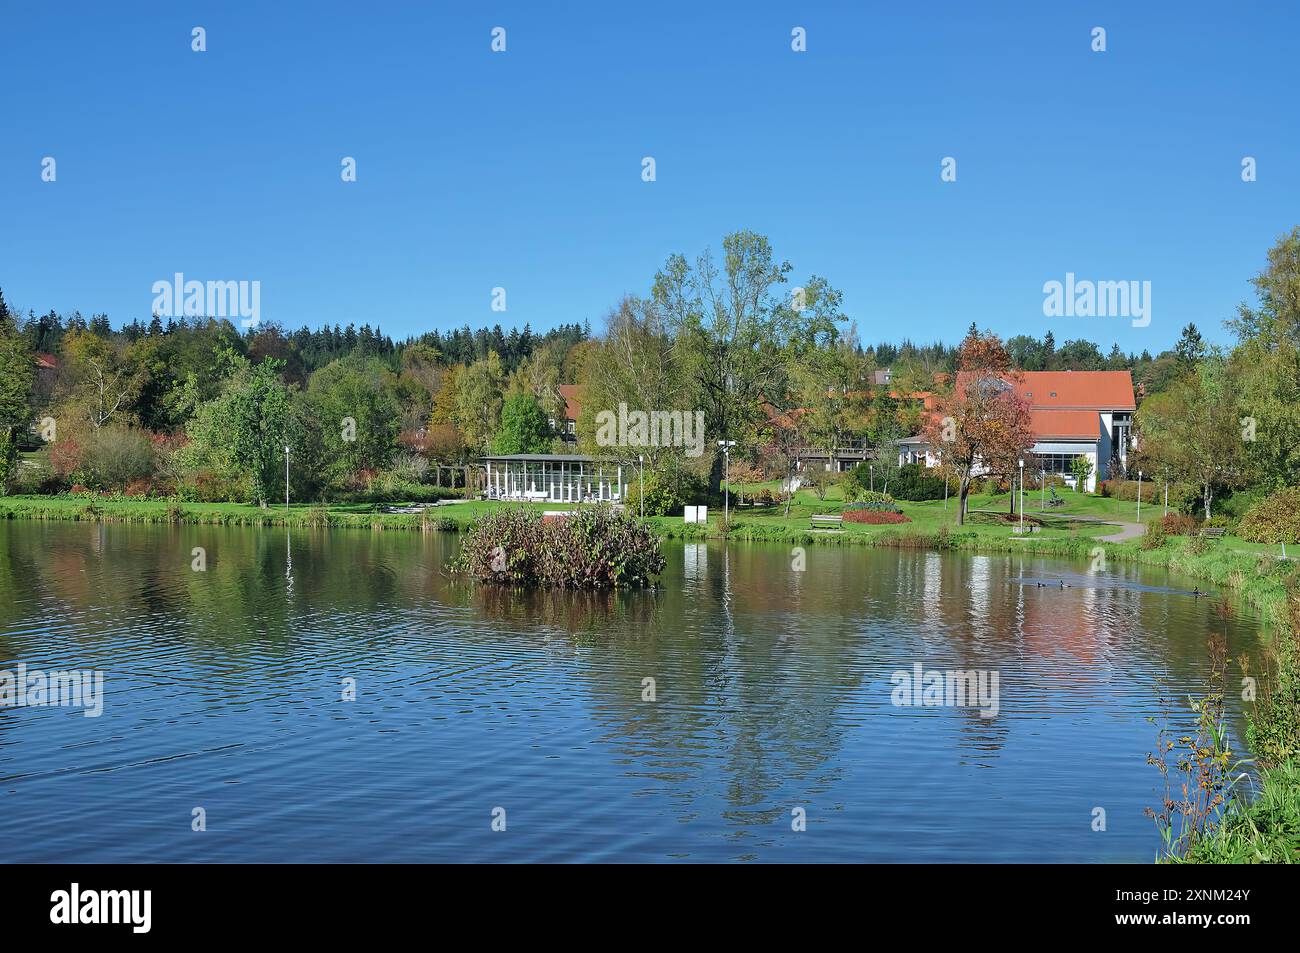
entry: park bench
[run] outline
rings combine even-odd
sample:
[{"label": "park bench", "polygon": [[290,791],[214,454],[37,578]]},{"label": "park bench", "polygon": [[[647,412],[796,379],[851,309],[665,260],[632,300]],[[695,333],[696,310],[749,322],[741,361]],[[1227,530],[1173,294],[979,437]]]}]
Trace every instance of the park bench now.
[{"label": "park bench", "polygon": [[836,529],[841,528],[843,520],[843,516],[836,514],[815,514],[810,517],[812,528],[823,528]]},{"label": "park bench", "polygon": [[1205,527],[1200,532],[1200,536],[1204,538],[1222,538],[1225,534],[1225,529],[1222,527]]}]

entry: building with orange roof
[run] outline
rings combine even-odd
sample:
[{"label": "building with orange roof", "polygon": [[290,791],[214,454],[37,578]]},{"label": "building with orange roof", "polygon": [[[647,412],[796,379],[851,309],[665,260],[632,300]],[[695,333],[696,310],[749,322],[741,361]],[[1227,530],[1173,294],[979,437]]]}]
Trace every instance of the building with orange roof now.
[{"label": "building with orange roof", "polygon": [[[1093,467],[1084,489],[1094,491],[1098,481],[1108,479],[1116,463],[1124,466],[1133,443],[1132,422],[1137,403],[1130,371],[1042,371],[1003,377],[1004,385],[1018,390],[1030,405],[1031,430],[1035,438],[1032,452],[1036,458],[1036,468],[1073,482],[1072,463],[1078,455],[1087,458]],[[899,441],[900,462],[937,465],[937,457],[922,435]],[[964,375],[958,374],[958,387]]]}]

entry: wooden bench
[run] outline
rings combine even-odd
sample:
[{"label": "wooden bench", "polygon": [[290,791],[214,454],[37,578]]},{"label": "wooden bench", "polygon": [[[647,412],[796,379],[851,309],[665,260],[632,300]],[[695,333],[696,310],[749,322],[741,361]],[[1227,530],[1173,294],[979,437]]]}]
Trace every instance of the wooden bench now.
[{"label": "wooden bench", "polygon": [[1221,527],[1205,527],[1200,531],[1200,535],[1204,538],[1222,538],[1225,534],[1225,528]]},{"label": "wooden bench", "polygon": [[836,514],[815,514],[810,517],[811,525],[814,529],[819,528],[837,529],[842,527],[843,516]]}]

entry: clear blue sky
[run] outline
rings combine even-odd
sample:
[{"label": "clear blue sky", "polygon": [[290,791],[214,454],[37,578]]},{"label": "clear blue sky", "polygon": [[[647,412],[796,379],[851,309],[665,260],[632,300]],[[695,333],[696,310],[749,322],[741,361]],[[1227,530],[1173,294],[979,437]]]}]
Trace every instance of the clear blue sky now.
[{"label": "clear blue sky", "polygon": [[[839,288],[864,340],[957,340],[972,320],[1007,336],[1023,332],[1159,351],[1191,320],[1215,341],[1276,236],[1300,222],[1300,147],[1295,68],[1300,59],[1300,13],[1289,3],[693,3],[451,4],[91,3],[6,5],[1,22],[0,288],[21,309],[108,312],[114,323],[149,316],[152,283],[181,270],[188,278],[261,281],[263,318],[290,326],[371,322],[396,337],[436,327],[599,322],[623,292],[643,292],[669,252],[695,253],[742,226],[768,234],[800,278],[818,272]],[[1082,278],[1152,281],[1152,325],[1138,330],[1124,318],[1043,318],[1041,285],[1070,271]],[[958,182],[940,182],[941,157],[958,159]],[[1258,182],[1241,182],[1241,157],[1257,157]],[[490,52],[490,29],[507,28],[507,53]],[[340,181],[341,157],[357,158],[358,182]],[[206,27],[208,53],[191,52],[190,29]],[[808,52],[790,51],[791,27],[806,27]],[[490,311],[492,287],[507,288],[508,312]],[[1106,27],[1108,52],[1090,51],[1092,27]],[[57,158],[57,182],[40,181],[42,157]],[[641,181],[641,157],[656,157],[658,181]]]}]

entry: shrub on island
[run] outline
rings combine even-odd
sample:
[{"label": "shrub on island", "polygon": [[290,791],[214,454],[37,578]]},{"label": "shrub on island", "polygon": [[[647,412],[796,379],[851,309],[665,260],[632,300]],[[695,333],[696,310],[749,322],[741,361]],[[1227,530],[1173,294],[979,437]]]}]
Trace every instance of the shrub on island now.
[{"label": "shrub on island", "polygon": [[659,541],[648,525],[605,504],[575,511],[571,516],[547,519],[537,510],[522,507],[497,510],[479,519],[465,536],[460,554],[451,562],[451,570],[485,581],[509,585],[580,589],[628,588],[647,585],[666,565]]}]

